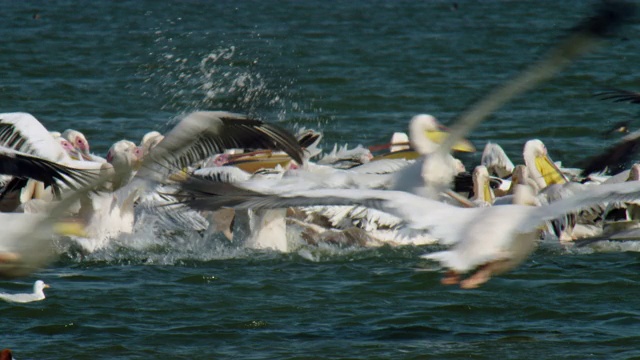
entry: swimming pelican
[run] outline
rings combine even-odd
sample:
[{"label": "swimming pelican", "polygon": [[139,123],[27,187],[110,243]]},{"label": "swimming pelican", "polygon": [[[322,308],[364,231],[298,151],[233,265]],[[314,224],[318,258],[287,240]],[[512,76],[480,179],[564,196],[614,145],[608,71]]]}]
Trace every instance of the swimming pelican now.
[{"label": "swimming pelican", "polygon": [[368,163],[374,158],[370,150],[360,145],[357,146],[349,150],[347,144],[340,147],[335,143],[332,151],[319,158],[316,163],[319,165],[325,165],[340,169],[349,169],[364,164]]},{"label": "swimming pelican", "polygon": [[[604,227],[607,228],[615,228],[620,229],[626,227],[631,227],[640,225],[639,223],[640,219],[640,202],[636,201],[629,201],[620,203],[616,202],[608,204],[601,217],[605,220]],[[640,181],[640,164],[634,164],[629,171],[626,182]]]},{"label": "swimming pelican", "polygon": [[481,161],[481,165],[484,165],[487,169],[490,175],[494,175],[504,179],[510,176],[515,168],[513,163],[506,154],[500,145],[489,142],[488,141],[483,151]]},{"label": "swimming pelican", "polygon": [[[422,155],[413,164],[401,170],[395,174],[393,182],[393,189],[413,192],[429,198],[438,198],[440,194],[449,190],[456,174],[460,172],[459,165],[450,153],[449,149],[440,151],[440,143],[444,142],[448,136],[434,116],[426,114],[419,114],[412,118],[409,125],[409,136],[412,148]],[[472,152],[476,150],[468,140],[461,139],[450,147],[453,150]]]},{"label": "swimming pelican", "polygon": [[473,177],[473,187],[474,195],[471,199],[472,202],[478,206],[491,206],[494,202],[495,196],[490,186],[490,181],[489,174],[487,168],[483,165],[478,165],[474,170],[472,175]]},{"label": "swimming pelican", "polygon": [[550,185],[555,184],[564,184],[569,181],[550,158],[546,147],[543,142],[538,139],[526,141],[523,152],[524,161],[529,173],[529,175],[536,184],[539,190],[541,190]]}]

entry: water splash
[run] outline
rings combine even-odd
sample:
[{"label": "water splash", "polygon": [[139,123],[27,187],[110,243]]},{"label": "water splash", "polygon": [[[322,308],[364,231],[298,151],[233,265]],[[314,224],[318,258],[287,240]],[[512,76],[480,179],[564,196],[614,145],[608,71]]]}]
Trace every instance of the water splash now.
[{"label": "water splash", "polygon": [[271,115],[281,121],[292,116],[299,118],[303,116],[305,105],[294,99],[295,96],[291,90],[295,82],[287,78],[270,63],[261,61],[261,55],[243,50],[242,40],[238,46],[223,43],[211,49],[200,52],[192,52],[187,55],[180,48],[180,43],[191,41],[192,33],[179,34],[173,37],[166,31],[156,29],[154,49],[151,53],[153,63],[140,67],[139,72],[148,88],[147,94],[162,100],[162,109],[181,114],[204,109],[221,109],[262,116]]}]

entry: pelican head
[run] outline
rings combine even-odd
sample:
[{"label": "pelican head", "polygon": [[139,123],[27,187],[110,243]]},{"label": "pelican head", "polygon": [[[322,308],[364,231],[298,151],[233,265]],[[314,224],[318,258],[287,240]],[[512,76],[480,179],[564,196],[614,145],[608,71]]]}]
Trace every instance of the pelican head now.
[{"label": "pelican head", "polygon": [[523,157],[531,178],[541,190],[542,189],[551,184],[564,184],[568,181],[548,155],[547,148],[541,140],[537,139],[526,141],[523,152]]},{"label": "pelican head", "polygon": [[90,147],[88,142],[84,135],[80,132],[72,129],[67,129],[62,133],[62,137],[69,141],[83,156],[86,160],[90,160]]},{"label": "pelican head", "polygon": [[[429,154],[435,152],[440,144],[445,140],[448,134],[444,126],[441,125],[432,115],[424,114],[420,114],[415,116],[411,119],[409,131],[411,144],[416,151],[422,155]],[[476,150],[468,140],[461,140],[451,149],[457,151],[472,152]]]},{"label": "pelican head", "polygon": [[147,133],[143,136],[143,137],[141,141],[140,146],[143,150],[143,155],[146,156],[149,152],[152,149],[165,138],[164,137],[163,135],[157,131],[152,131]]},{"label": "pelican head", "polygon": [[71,158],[75,160],[79,160],[81,159],[81,155],[79,152],[69,141],[62,137],[57,137],[56,139],[60,144],[64,150]]},{"label": "pelican head", "polygon": [[474,170],[472,175],[474,191],[474,200],[478,200],[490,204],[492,204],[495,198],[493,191],[491,189],[490,185],[488,169],[482,165],[478,165]]},{"label": "pelican head", "polygon": [[132,175],[134,170],[138,168],[142,163],[143,153],[142,149],[136,146],[133,142],[126,140],[120,140],[112,145],[107,154],[106,158],[107,162],[111,164],[118,175],[117,178],[112,181],[114,190],[128,182]]},{"label": "pelican head", "polygon": [[142,149],[132,142],[127,140],[120,140],[112,145],[107,154],[106,160],[113,165],[116,169],[124,166],[132,168],[139,164],[142,159],[143,154]]}]

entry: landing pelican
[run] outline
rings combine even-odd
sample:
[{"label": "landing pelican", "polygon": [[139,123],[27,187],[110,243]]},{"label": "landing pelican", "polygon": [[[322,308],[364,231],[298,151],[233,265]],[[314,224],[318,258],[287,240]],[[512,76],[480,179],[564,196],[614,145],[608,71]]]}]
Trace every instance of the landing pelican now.
[{"label": "landing pelican", "polygon": [[[444,245],[453,245],[449,250],[426,255],[428,259],[439,261],[449,270],[443,281],[446,284],[460,283],[463,288],[474,288],[489,280],[491,276],[503,273],[519,265],[534,250],[544,223],[567,213],[617,199],[632,199],[640,196],[640,182],[595,186],[591,189],[557,201],[539,206],[530,187],[520,185],[516,186],[513,203],[500,206],[469,208],[457,207],[401,191],[337,189],[294,191],[285,194],[267,195],[227,186],[220,191],[210,188],[211,194],[197,193],[183,202],[194,209],[213,209],[223,206],[232,206],[237,209],[270,209],[297,206],[358,204],[384,211],[400,218],[411,228],[417,231],[427,231]],[[465,273],[476,272],[467,279],[460,282],[460,277]],[[234,194],[232,198],[215,195],[230,191]]]}]

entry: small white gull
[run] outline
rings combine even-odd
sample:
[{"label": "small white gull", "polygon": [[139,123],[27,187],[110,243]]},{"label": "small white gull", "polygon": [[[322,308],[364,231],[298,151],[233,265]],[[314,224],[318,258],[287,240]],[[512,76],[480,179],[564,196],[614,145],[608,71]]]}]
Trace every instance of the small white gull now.
[{"label": "small white gull", "polygon": [[33,289],[33,293],[20,293],[14,294],[4,293],[0,293],[0,299],[9,302],[21,303],[25,303],[44,300],[45,296],[43,289],[51,287],[41,280],[37,280],[34,284]]}]

